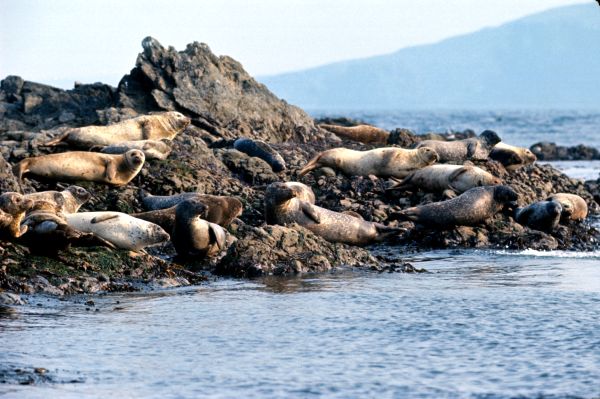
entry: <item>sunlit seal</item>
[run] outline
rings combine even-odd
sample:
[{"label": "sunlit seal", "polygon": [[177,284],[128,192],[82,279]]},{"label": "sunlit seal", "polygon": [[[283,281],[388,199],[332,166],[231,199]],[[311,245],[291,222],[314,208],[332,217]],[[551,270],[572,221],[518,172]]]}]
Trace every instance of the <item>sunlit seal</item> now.
[{"label": "sunlit seal", "polygon": [[420,142],[416,148],[430,148],[435,150],[439,156],[438,162],[443,163],[449,163],[462,164],[466,161],[471,160],[485,160],[489,157],[489,153],[495,145],[501,141],[500,137],[494,132],[489,129],[481,133],[479,137],[453,141],[427,140]]},{"label": "sunlit seal", "polygon": [[158,114],[145,115],[119,122],[111,125],[103,126],[90,126],[68,129],[65,133],[60,136],[55,138],[44,144],[46,146],[53,146],[62,143],[66,143],[72,146],[82,148],[91,148],[97,146],[107,146],[127,141],[148,140],[173,139],[177,134],[188,126],[191,120],[179,112],[171,111]]},{"label": "sunlit seal", "polygon": [[335,212],[319,207],[296,197],[301,194],[296,187],[277,182],[269,185],[265,193],[265,215],[267,223],[283,225],[296,223],[329,241],[357,245],[364,245],[384,240],[394,234],[398,233],[400,229],[392,228],[378,223],[368,222],[347,214]]},{"label": "sunlit seal", "polygon": [[102,154],[93,152],[74,151],[44,155],[24,159],[14,166],[13,171],[20,183],[24,174],[30,174],[35,176],[58,181],[88,181],[105,183],[117,186],[129,183],[140,171],[144,165],[145,157],[143,152],[139,150],[131,150],[121,155]]},{"label": "sunlit seal", "polygon": [[429,148],[417,149],[411,150],[393,147],[387,147],[364,151],[359,151],[343,148],[336,148],[322,152],[309,161],[298,173],[301,176],[316,168],[329,167],[336,169],[347,175],[354,176],[364,176],[373,175],[381,177],[392,177],[403,178],[413,171],[435,163],[439,159],[436,151]]},{"label": "sunlit seal", "polygon": [[502,186],[489,186],[473,188],[454,198],[449,200],[412,207],[391,215],[389,219],[409,220],[419,225],[431,228],[450,228],[456,226],[471,226],[483,223],[502,210],[504,206],[519,199],[517,194],[511,187],[500,185]]}]

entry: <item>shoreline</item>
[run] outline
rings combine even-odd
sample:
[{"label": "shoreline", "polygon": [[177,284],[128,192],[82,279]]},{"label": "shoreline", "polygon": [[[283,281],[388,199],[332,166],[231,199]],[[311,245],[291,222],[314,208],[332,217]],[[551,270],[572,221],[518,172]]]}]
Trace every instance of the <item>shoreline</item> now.
[{"label": "shoreline", "polygon": [[[130,213],[144,211],[139,196],[140,189],[156,195],[169,195],[189,191],[238,197],[245,207],[239,221],[229,228],[229,233],[237,239],[221,257],[181,263],[173,259],[175,252],[170,244],[148,250],[148,254],[137,254],[122,250],[72,248],[61,252],[57,258],[33,256],[27,248],[15,242],[0,242],[0,288],[9,292],[41,292],[58,295],[105,291],[126,291],[135,289],[134,280],[167,286],[200,284],[216,276],[248,277],[329,271],[342,266],[381,271],[412,271],[409,264],[377,257],[368,248],[330,243],[300,226],[269,226],[264,223],[264,186],[277,181],[302,181],[314,190],[319,206],[339,212],[353,211],[366,220],[406,228],[407,232],[394,238],[384,246],[389,249],[480,248],[595,250],[600,234],[596,228],[572,222],[549,234],[520,226],[509,216],[497,215],[484,225],[440,231],[418,230],[400,222],[389,220],[389,215],[407,207],[442,200],[440,195],[415,191],[400,194],[386,192],[387,179],[374,177],[349,177],[324,173],[298,177],[298,170],[319,151],[341,146],[353,149],[370,149],[374,146],[341,139],[319,127],[305,112],[279,99],[246,73],[240,64],[228,57],[216,57],[205,44],[193,43],[182,53],[163,46],[154,39],[146,38],[136,66],[115,88],[103,84],[81,85],[66,91],[12,77],[3,80],[0,92],[0,176],[2,193],[18,189],[10,167],[24,158],[54,152],[40,145],[71,127],[110,124],[148,113],[176,110],[191,118],[193,123],[172,141],[172,154],[165,160],[147,162],[140,174],[124,187],[112,188],[92,183],[80,184],[92,193],[92,200],[81,209],[87,211],[109,210]],[[521,206],[556,192],[571,192],[582,196],[588,203],[591,215],[599,215],[600,180],[583,182],[570,178],[551,166],[535,164],[513,172],[507,172],[500,163],[488,160],[477,164],[516,189]],[[243,136],[267,141],[286,161],[288,168],[276,174],[266,161],[232,149],[232,141]],[[424,138],[404,129],[395,129],[396,145],[409,147]],[[25,179],[24,190],[30,192],[58,189],[56,183]],[[454,132],[453,138],[467,137],[475,132]],[[178,69],[163,69],[168,64],[178,65]],[[191,76],[202,76],[192,84]],[[227,82],[222,88],[214,82]]]}]

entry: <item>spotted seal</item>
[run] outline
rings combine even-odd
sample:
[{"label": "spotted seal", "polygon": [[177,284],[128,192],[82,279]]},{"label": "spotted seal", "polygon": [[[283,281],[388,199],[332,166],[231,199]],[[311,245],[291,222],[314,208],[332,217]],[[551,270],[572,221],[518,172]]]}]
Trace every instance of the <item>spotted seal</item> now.
[{"label": "spotted seal", "polygon": [[575,194],[565,193],[557,193],[548,197],[546,201],[552,201],[560,203],[562,207],[562,211],[561,220],[565,221],[569,220],[580,221],[584,220],[588,214],[588,207],[586,201],[581,197]]},{"label": "spotted seal", "polygon": [[546,232],[551,232],[558,226],[562,210],[560,203],[552,201],[539,201],[524,207],[516,209],[514,215],[515,221],[520,224],[531,228],[535,230]]},{"label": "spotted seal", "polygon": [[25,174],[31,174],[35,176],[60,181],[89,181],[106,183],[117,186],[129,183],[141,170],[145,161],[144,153],[139,150],[129,150],[125,154],[117,155],[103,154],[94,152],[74,151],[44,155],[24,159],[14,166],[13,171],[19,182]]},{"label": "spotted seal", "polygon": [[392,177],[403,178],[413,171],[432,164],[438,160],[438,155],[435,150],[429,148],[425,148],[410,150],[394,147],[385,147],[366,151],[359,151],[343,148],[336,148],[322,152],[309,161],[298,173],[299,176],[303,176],[312,170],[323,167],[330,167],[338,170],[347,175],[356,176],[364,176],[373,175],[381,177]]},{"label": "spotted seal", "polygon": [[296,197],[302,195],[296,187],[277,182],[269,185],[265,192],[265,215],[267,223],[283,225],[296,223],[329,241],[357,245],[365,245],[383,240],[401,231],[400,229],[392,228],[382,224],[365,221],[347,214],[335,212],[319,207]]},{"label": "spotted seal", "polygon": [[7,192],[0,195],[0,237],[11,238],[17,238],[26,233],[27,229],[27,226],[21,226],[22,221],[27,212],[32,208],[34,201],[25,197],[21,194],[14,192]]},{"label": "spotted seal", "polygon": [[269,164],[274,172],[278,173],[286,169],[286,164],[282,156],[264,141],[251,139],[243,137],[240,137],[234,141],[233,146],[236,150],[240,151],[252,157],[257,157],[263,160]]},{"label": "spotted seal", "polygon": [[359,125],[350,127],[327,124],[319,124],[318,126],[342,138],[368,144],[386,144],[390,136],[389,132],[383,129],[369,125]]},{"label": "spotted seal", "polygon": [[146,247],[160,244],[170,240],[169,234],[156,224],[145,221],[120,212],[82,212],[80,213],[66,214],[65,218],[69,226],[77,230],[84,232],[91,233],[111,243],[117,248],[138,251]]},{"label": "spotted seal", "polygon": [[63,134],[45,143],[44,146],[55,146],[63,142],[75,147],[88,149],[97,146],[108,146],[127,141],[148,140],[173,139],[176,135],[190,124],[191,120],[179,112],[171,111],[162,113],[149,115],[144,115],[105,126],[89,126],[69,129]]},{"label": "spotted seal", "polygon": [[37,202],[38,201],[42,201],[51,202],[60,207],[60,212],[67,213],[74,213],[78,211],[82,205],[86,203],[91,198],[91,194],[84,188],[76,185],[71,185],[61,192],[57,191],[48,191],[26,194],[25,197]]},{"label": "spotted seal", "polygon": [[500,137],[494,132],[489,129],[481,133],[479,137],[453,141],[430,140],[426,140],[419,143],[416,148],[430,148],[435,150],[439,156],[438,163],[451,163],[462,164],[466,161],[473,160],[485,160],[489,157],[489,153],[495,145],[501,141]]},{"label": "spotted seal", "polygon": [[394,214],[390,215],[390,219],[409,220],[419,225],[431,228],[451,228],[455,226],[471,226],[483,223],[500,211],[508,204],[518,200],[518,194],[508,186],[500,185],[494,186],[475,187],[452,199],[409,208]]},{"label": "spotted seal", "polygon": [[525,166],[532,164],[538,159],[529,149],[521,147],[514,146],[500,142],[493,147],[489,155],[490,159],[492,159],[502,163],[506,170],[513,171]]},{"label": "spotted seal", "polygon": [[425,191],[440,193],[445,192],[448,196],[453,197],[475,187],[484,186],[502,185],[502,180],[482,169],[473,165],[463,165],[437,164],[424,167],[409,174],[406,178],[391,185],[387,190],[395,190],[416,187]]}]

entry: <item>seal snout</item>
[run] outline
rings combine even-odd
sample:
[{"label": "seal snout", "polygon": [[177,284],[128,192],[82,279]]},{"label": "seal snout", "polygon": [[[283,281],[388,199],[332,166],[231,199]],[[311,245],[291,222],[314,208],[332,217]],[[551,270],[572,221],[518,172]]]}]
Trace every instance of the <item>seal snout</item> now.
[{"label": "seal snout", "polygon": [[547,205],[547,209],[550,214],[554,216],[557,216],[561,214],[563,210],[563,208],[560,203],[552,201],[548,201],[550,202]]}]

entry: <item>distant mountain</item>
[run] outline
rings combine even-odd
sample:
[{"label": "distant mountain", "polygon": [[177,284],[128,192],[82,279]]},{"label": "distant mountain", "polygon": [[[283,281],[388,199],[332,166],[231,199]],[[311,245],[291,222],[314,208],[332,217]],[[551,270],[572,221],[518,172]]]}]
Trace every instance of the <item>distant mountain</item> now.
[{"label": "distant mountain", "polygon": [[258,78],[276,94],[290,103],[309,109],[377,109],[434,107],[443,108],[483,108],[600,107],[600,8],[595,1],[588,4],[556,8],[495,27],[448,39],[435,44],[404,48],[392,54],[331,64],[298,72]]}]

